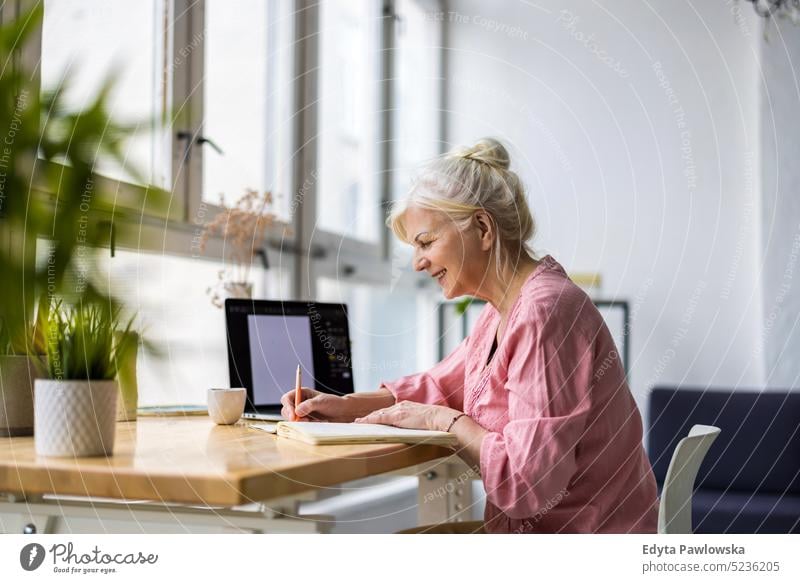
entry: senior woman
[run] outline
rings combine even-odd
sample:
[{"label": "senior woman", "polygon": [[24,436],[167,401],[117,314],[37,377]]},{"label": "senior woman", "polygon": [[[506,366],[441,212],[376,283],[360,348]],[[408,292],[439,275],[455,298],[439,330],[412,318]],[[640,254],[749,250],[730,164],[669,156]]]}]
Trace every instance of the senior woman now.
[{"label": "senior woman", "polygon": [[[468,525],[469,530],[491,532],[624,532],[653,533],[657,523],[657,491],[652,469],[642,446],[642,420],[627,384],[614,342],[597,308],[551,255],[536,259],[527,243],[534,235],[534,224],[519,177],[511,170],[507,150],[495,139],[483,139],[472,147],[456,150],[436,160],[420,174],[406,201],[393,209],[389,221],[396,236],[414,246],[414,267],[436,279],[446,299],[467,295],[487,301],[472,333],[449,356],[428,371],[383,383],[377,391],[339,397],[304,388],[304,400],[297,408],[297,416],[311,420],[371,422],[413,428],[449,431],[457,435],[459,455],[481,474],[487,498],[483,525]],[[291,392],[283,396],[283,415],[291,419],[294,412]]]}]

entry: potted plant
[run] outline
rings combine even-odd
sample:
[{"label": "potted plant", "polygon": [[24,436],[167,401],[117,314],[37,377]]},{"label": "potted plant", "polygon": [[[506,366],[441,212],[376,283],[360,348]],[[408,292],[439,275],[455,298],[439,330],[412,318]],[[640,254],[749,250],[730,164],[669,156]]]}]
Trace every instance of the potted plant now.
[{"label": "potted plant", "polygon": [[263,249],[267,227],[275,221],[275,215],[268,210],[273,202],[271,192],[260,193],[252,189],[247,189],[233,207],[227,207],[221,197],[220,205],[223,210],[211,221],[205,225],[200,242],[200,250],[204,251],[209,239],[214,236],[222,238],[224,255],[228,263],[226,267],[218,272],[218,280],[215,285],[206,289],[211,298],[212,304],[221,308],[226,298],[241,298],[248,299],[252,297],[252,283],[250,279],[250,270],[254,255]]},{"label": "potted plant", "polygon": [[130,349],[132,319],[122,326],[119,309],[105,304],[83,302],[71,307],[65,307],[59,302],[50,313],[46,329],[46,377],[35,380],[34,404],[35,447],[38,455],[63,457],[109,455],[113,452],[117,411],[118,386],[116,381],[118,357]]}]

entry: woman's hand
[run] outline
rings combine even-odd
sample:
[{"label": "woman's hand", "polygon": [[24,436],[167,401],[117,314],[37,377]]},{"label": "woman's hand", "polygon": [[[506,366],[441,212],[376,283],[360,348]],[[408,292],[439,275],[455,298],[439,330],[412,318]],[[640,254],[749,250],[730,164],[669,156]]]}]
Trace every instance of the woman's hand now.
[{"label": "woman's hand", "polygon": [[[302,401],[296,410],[300,421],[351,422],[357,417],[366,415],[375,410],[391,405],[394,401],[394,397],[387,389],[383,388],[373,392],[358,393],[341,396],[323,393],[311,388],[302,387]],[[288,420],[293,420],[295,412],[295,391],[291,390],[281,397],[282,410],[281,415]]]},{"label": "woman's hand", "polygon": [[454,417],[460,413],[453,409],[443,406],[423,404],[409,401],[402,401],[389,407],[377,410],[363,417],[355,419],[355,422],[364,423],[376,423],[412,429],[420,429],[445,431]]},{"label": "woman's hand", "polygon": [[[357,414],[350,411],[343,397],[319,392],[314,389],[302,387],[302,401],[296,411],[300,421],[314,421],[347,422],[352,421]],[[281,415],[288,420],[294,420],[295,408],[295,391],[293,390],[284,394],[281,399],[282,408]]]}]

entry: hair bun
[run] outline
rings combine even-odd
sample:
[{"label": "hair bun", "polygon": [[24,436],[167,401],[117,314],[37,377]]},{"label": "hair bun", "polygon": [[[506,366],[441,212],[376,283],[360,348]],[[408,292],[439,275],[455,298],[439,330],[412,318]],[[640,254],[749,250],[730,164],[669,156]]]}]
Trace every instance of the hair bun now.
[{"label": "hair bun", "polygon": [[493,138],[482,138],[471,147],[459,149],[453,153],[463,158],[480,162],[499,169],[508,170],[510,166],[510,157],[507,150],[502,143]]}]

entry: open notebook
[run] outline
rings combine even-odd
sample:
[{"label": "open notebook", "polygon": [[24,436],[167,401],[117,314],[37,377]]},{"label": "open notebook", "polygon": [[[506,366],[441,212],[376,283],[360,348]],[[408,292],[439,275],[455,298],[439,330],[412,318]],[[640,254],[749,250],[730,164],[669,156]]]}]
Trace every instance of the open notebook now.
[{"label": "open notebook", "polygon": [[277,426],[277,435],[297,440],[314,445],[340,444],[387,443],[405,443],[410,444],[423,443],[433,445],[454,446],[458,443],[455,435],[447,432],[410,429],[406,429],[376,424],[342,423],[279,422]]}]

